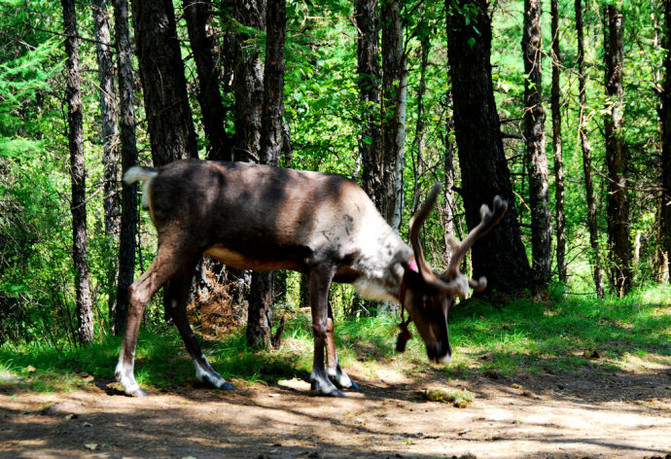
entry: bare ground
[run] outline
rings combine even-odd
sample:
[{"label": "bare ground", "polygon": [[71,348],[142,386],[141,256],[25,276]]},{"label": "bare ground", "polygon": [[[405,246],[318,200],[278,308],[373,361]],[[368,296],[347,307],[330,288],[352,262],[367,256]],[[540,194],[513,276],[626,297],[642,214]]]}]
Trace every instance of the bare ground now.
[{"label": "bare ground", "polygon": [[[397,458],[486,457],[579,458],[622,457],[671,459],[671,368],[666,364],[627,368],[609,373],[587,370],[578,376],[550,374],[507,377],[494,373],[473,375],[464,380],[449,380],[437,372],[415,382],[393,370],[380,370],[366,380],[356,368],[349,371],[362,387],[341,400],[311,396],[308,383],[294,378],[271,385],[238,383],[235,392],[220,392],[204,388],[185,387],[139,399],[122,396],[109,381],[95,381],[91,389],[64,393],[31,393],[9,385],[0,390],[0,457],[69,457],[118,458],[122,457],[233,458]],[[475,400],[465,408],[427,400],[417,394],[424,388],[433,387],[459,387],[475,393]]]}]

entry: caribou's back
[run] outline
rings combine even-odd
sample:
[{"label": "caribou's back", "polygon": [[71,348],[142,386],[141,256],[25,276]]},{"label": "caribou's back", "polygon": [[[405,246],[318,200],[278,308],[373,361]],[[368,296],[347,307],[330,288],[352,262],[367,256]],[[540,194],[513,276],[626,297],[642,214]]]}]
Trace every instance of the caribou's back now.
[{"label": "caribou's back", "polygon": [[[305,271],[308,264],[318,262],[323,259],[336,260],[343,266],[355,265],[369,257],[365,249],[377,247],[374,254],[379,257],[379,241],[387,239],[393,232],[375,208],[373,203],[358,185],[342,176],[239,162],[225,163],[194,161],[180,161],[162,167],[152,179],[148,188],[150,214],[159,234],[159,243],[169,243],[168,239],[178,235],[196,242],[200,251],[219,259],[227,265],[242,269],[270,270],[283,268]],[[392,236],[389,251],[397,250],[396,245],[407,246],[397,237]]]}]

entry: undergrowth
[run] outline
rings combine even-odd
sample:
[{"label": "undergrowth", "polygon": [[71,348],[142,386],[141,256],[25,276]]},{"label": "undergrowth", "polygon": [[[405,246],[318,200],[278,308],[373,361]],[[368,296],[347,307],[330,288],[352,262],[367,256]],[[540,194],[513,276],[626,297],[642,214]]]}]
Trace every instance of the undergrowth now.
[{"label": "undergrowth", "polygon": [[[442,367],[446,378],[466,378],[470,373],[494,371],[507,375],[522,373],[565,372],[578,374],[589,366],[605,372],[621,369],[630,360],[671,366],[671,288],[659,287],[637,293],[623,300],[612,298],[602,300],[589,296],[554,295],[544,301],[521,298],[493,301],[474,299],[459,304],[450,311],[450,333],[454,361]],[[111,383],[121,341],[119,337],[101,336],[94,344],[77,349],[63,342],[60,349],[37,343],[15,345],[7,343],[0,347],[0,390],[62,391],[98,386],[105,388]],[[286,324],[281,345],[271,351],[252,351],[246,348],[243,329],[218,340],[201,340],[204,351],[214,368],[237,385],[252,383],[272,383],[287,378],[307,379],[312,365],[312,341],[309,314],[297,310]],[[435,369],[426,360],[424,346],[415,330],[405,354],[399,355],[394,351],[398,317],[380,315],[372,318],[336,319],[336,344],[342,366],[346,368],[356,364],[363,377],[373,376],[378,368],[390,367],[417,379],[430,370],[435,376]],[[136,377],[141,385],[156,390],[171,390],[195,383],[194,371],[189,357],[174,327],[166,324],[141,329],[136,356]]]}]

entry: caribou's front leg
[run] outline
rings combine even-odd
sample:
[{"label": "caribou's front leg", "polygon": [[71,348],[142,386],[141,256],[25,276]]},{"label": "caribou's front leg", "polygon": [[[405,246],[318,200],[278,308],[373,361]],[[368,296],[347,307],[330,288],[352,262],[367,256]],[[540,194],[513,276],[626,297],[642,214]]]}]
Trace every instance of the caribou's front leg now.
[{"label": "caribou's front leg", "polygon": [[314,340],[314,352],[313,369],[310,377],[311,387],[312,390],[326,396],[345,396],[330,380],[324,367],[325,359],[324,351],[327,346],[329,333],[328,328],[329,319],[328,316],[328,297],[330,285],[335,271],[331,268],[317,268],[310,271],[309,276],[309,285],[313,326]]},{"label": "caribou's front leg", "polygon": [[330,380],[340,389],[358,389],[358,387],[342,369],[339,363],[335,347],[334,334],[334,319],[331,305],[329,303],[328,308],[327,330],[326,347],[327,373]]}]

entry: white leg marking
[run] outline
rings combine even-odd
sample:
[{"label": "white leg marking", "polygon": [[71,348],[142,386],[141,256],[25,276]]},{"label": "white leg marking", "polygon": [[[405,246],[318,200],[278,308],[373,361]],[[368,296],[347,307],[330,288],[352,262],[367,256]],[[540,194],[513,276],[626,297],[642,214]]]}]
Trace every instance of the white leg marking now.
[{"label": "white leg marking", "polygon": [[[214,387],[219,389],[228,385],[225,379],[216,372],[207,368],[203,368],[194,358],[193,362],[196,370],[196,378],[200,381],[209,383],[213,385]],[[206,361],[207,361],[204,355],[201,354],[201,358]]]},{"label": "white leg marking", "polygon": [[116,379],[120,382],[124,389],[124,392],[129,395],[132,395],[140,391],[140,388],[134,377],[133,370],[133,364],[129,365],[125,365],[122,360],[122,356],[120,356],[118,363],[115,369],[115,375]]}]

